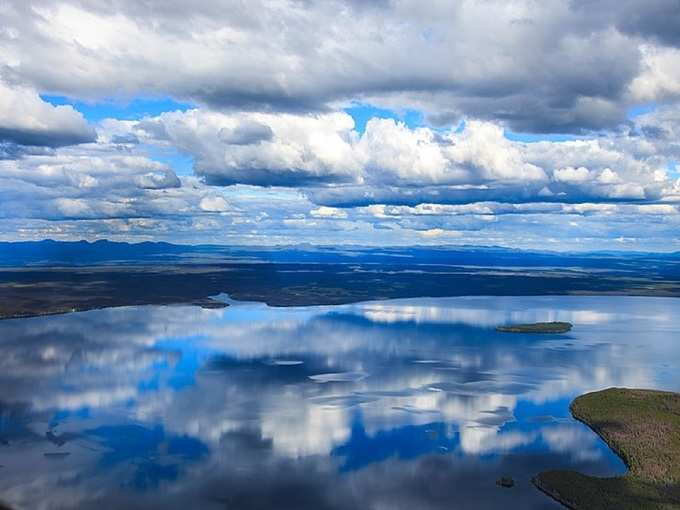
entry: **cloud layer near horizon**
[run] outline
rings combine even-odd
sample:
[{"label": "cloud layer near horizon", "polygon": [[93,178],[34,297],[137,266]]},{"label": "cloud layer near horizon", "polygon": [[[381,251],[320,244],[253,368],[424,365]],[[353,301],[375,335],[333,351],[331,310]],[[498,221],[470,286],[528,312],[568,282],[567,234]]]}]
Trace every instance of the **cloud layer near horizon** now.
[{"label": "cloud layer near horizon", "polygon": [[[470,242],[534,246],[541,228],[549,227],[564,245],[591,247],[629,238],[636,248],[673,249],[677,242],[680,144],[680,13],[676,0],[606,2],[574,1],[448,2],[269,1],[241,2],[214,0],[191,6],[185,2],[7,1],[0,31],[0,237],[110,237],[115,223],[129,239],[201,240],[201,235],[233,242],[296,242],[415,243]],[[104,101],[129,101],[142,97],[165,98],[191,103],[191,109],[138,115],[88,122],[78,110],[78,100],[96,107]],[[370,112],[418,112],[418,125]],[[193,176],[187,174],[168,153],[191,159]],[[358,126],[351,109],[367,110],[366,126]],[[540,133],[534,143],[512,132]],[[631,117],[628,112],[641,106],[648,113]],[[44,94],[65,96],[57,106]]]},{"label": "cloud layer near horizon", "polygon": [[[196,162],[194,171],[209,184],[222,186],[240,183],[262,186],[287,186],[302,188],[313,201],[322,205],[349,206],[383,202],[415,204],[422,202],[463,203],[485,200],[516,202],[549,201],[567,202],[600,201],[649,201],[672,200],[677,193],[677,183],[667,174],[668,165],[676,151],[672,136],[662,124],[676,113],[668,110],[642,117],[626,131],[608,137],[558,142],[523,143],[509,140],[499,124],[471,119],[460,129],[436,130],[426,127],[410,128],[400,121],[376,118],[369,120],[363,133],[358,133],[350,116],[345,113],[308,115],[248,113],[229,114],[191,110],[164,114],[137,122],[110,123],[113,129],[130,129],[129,134],[150,144],[168,144],[192,155]],[[234,144],[233,133],[249,133]],[[644,136],[644,130],[654,133],[653,137]]]}]

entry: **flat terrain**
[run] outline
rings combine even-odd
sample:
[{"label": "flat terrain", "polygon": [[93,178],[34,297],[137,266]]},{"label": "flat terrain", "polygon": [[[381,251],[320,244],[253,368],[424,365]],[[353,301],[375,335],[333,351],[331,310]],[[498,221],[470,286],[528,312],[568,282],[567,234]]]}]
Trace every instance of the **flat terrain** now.
[{"label": "flat terrain", "polygon": [[643,278],[620,272],[607,272],[594,270],[533,268],[529,269],[443,265],[368,263],[288,263],[232,262],[234,263],[129,265],[77,267],[38,267],[6,268],[0,270],[0,318],[22,317],[118,306],[154,304],[194,304],[214,306],[208,297],[227,292],[233,299],[264,302],[272,306],[292,306],[342,304],[370,300],[416,297],[438,297],[472,295],[611,295],[680,296],[680,282],[672,277],[656,276]]},{"label": "flat terrain", "polygon": [[221,293],[229,294],[233,299],[264,302],[272,306],[343,304],[361,301],[397,298],[490,295],[505,296],[578,294],[590,295],[680,296],[680,253],[630,253],[611,252],[577,253],[536,252],[494,247],[319,247],[305,246],[250,247],[207,245],[188,246],[164,243],[64,242],[47,240],[35,242],[0,243],[0,318],[31,316],[117,306],[155,304],[197,304],[208,307],[219,306],[209,297]]},{"label": "flat terrain", "polygon": [[596,478],[572,471],[548,471],[540,473],[534,480],[536,486],[571,509],[680,509],[680,394],[647,390],[634,390],[614,388],[584,395],[575,399],[570,408],[575,418],[585,423],[601,436],[624,461],[630,470],[625,476],[612,478]]},{"label": "flat terrain", "polygon": [[540,323],[521,324],[502,326],[496,328],[498,332],[517,333],[564,333],[568,332],[572,329],[573,325],[567,322],[538,322]]}]

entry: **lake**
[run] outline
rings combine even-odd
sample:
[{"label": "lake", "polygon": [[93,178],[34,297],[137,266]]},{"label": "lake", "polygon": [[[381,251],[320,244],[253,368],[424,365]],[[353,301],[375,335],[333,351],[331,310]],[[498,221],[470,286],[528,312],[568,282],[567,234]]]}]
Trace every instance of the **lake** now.
[{"label": "lake", "polygon": [[[126,307],[0,322],[0,499],[16,509],[198,508],[205,509],[342,509],[561,508],[531,485],[530,478],[543,469],[568,468],[603,477],[623,473],[626,467],[591,430],[569,416],[568,403],[580,393],[615,386],[680,390],[680,300],[669,298],[560,296],[556,297],[516,297],[424,298],[317,307],[272,308],[263,304],[233,302],[225,309],[173,306]],[[572,332],[556,335],[507,334],[494,331],[501,324],[556,320],[573,322]],[[495,486],[501,475],[515,479],[513,489]]]}]

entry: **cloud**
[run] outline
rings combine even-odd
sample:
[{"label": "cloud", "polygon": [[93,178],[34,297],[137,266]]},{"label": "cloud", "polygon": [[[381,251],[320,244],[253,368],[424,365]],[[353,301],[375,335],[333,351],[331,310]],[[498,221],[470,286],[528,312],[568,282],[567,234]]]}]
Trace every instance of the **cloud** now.
[{"label": "cloud", "polygon": [[135,176],[134,181],[139,188],[148,189],[163,189],[180,187],[180,182],[178,177],[169,169],[157,168],[152,171]]},{"label": "cloud", "polygon": [[89,126],[81,114],[68,105],[60,106],[54,106],[42,100],[36,91],[27,87],[17,86],[11,86],[0,80],[0,142],[6,142],[17,145],[55,147],[84,143],[94,141],[96,134],[93,128]]},{"label": "cloud", "polygon": [[341,209],[334,208],[325,206],[320,207],[310,211],[310,215],[314,217],[320,218],[324,218],[343,219],[347,218],[347,212]]},{"label": "cloud", "polygon": [[139,143],[137,136],[131,133],[127,133],[120,135],[113,135],[111,139],[111,143],[118,144],[122,144],[126,145],[128,144],[135,145]]},{"label": "cloud", "polygon": [[581,10],[602,19],[608,20],[623,32],[655,40],[662,44],[672,46],[680,46],[680,34],[678,30],[680,23],[680,13],[677,2],[673,0],[648,0],[644,2],[633,0],[609,0],[594,2],[590,0],[577,0],[573,3],[575,10]]},{"label": "cloud", "polygon": [[[575,132],[616,127],[626,122],[625,112],[631,101],[630,86],[650,66],[645,48],[659,49],[677,44],[677,6],[673,0],[606,2],[519,1],[509,4],[500,0],[421,4],[412,0],[370,3],[338,0],[327,2],[268,2],[257,0],[238,6],[226,0],[209,0],[197,5],[175,2],[121,0],[114,3],[44,0],[11,0],[4,9],[0,49],[4,75],[37,88],[84,99],[142,94],[168,95],[217,109],[302,112],[325,111],[340,103],[362,99],[381,105],[422,109],[431,121],[471,117],[504,122],[516,131],[549,132]],[[645,96],[655,101],[677,85],[676,75],[662,87],[643,87]]]},{"label": "cloud", "polygon": [[526,161],[521,152],[521,145],[512,143],[504,137],[502,128],[495,124],[477,121],[469,121],[460,137],[451,137],[454,141],[453,146],[448,150],[450,159],[457,164],[477,169],[481,179],[492,181],[520,181],[527,182],[548,180],[545,171],[532,163]]},{"label": "cloud", "polygon": [[524,182],[546,180],[543,170],[523,160],[518,148],[504,137],[502,128],[495,124],[478,121],[469,121],[461,134],[450,132],[439,134],[428,128],[412,129],[391,119],[371,119],[366,126],[366,131],[355,146],[365,170],[360,181],[369,184],[408,185],[437,185],[476,184],[488,181]]},{"label": "cloud", "polygon": [[422,236],[430,238],[447,237],[458,237],[462,235],[460,232],[446,230],[439,228],[435,228],[426,230],[420,232]]},{"label": "cloud", "polygon": [[221,129],[219,133],[220,140],[226,144],[233,145],[249,145],[271,140],[274,136],[271,128],[265,124],[250,120],[245,120],[233,127]]},{"label": "cloud", "polygon": [[667,204],[648,204],[644,205],[637,206],[637,212],[641,214],[660,215],[675,215],[680,214],[678,207],[673,205]]},{"label": "cloud", "polygon": [[636,102],[666,101],[680,98],[680,48],[643,46],[641,50],[643,58],[642,63],[642,71],[632,82],[630,86],[632,96]]},{"label": "cloud", "polygon": [[[572,183],[580,183],[589,181],[591,177],[590,171],[584,167],[575,168],[573,167],[567,167],[565,168],[555,170],[554,175],[555,180],[559,182]],[[605,183],[608,180],[609,174],[607,174],[605,178]]]},{"label": "cloud", "polygon": [[229,210],[229,206],[226,200],[222,196],[214,195],[209,195],[202,198],[199,204],[201,210],[209,212],[224,212]]},{"label": "cloud", "polygon": [[[676,193],[666,167],[678,151],[672,137],[678,130],[674,106],[640,118],[635,126],[625,133],[588,139],[526,143],[509,140],[499,124],[469,118],[462,129],[437,130],[426,127],[411,128],[393,119],[373,118],[367,122],[363,133],[356,132],[352,117],[342,112],[310,115],[258,113],[233,114],[200,109],[167,113],[123,125],[146,144],[174,147],[195,159],[195,173],[209,185],[226,186],[241,184],[300,188],[316,204],[331,207],[365,206],[370,204],[417,205],[421,203],[460,204],[488,201],[515,203],[545,202],[640,201],[664,200]],[[238,133],[244,125],[243,132],[257,133],[235,144],[224,141],[225,133]],[[653,137],[640,135],[652,131]]]},{"label": "cloud", "polygon": [[[677,242],[680,145],[680,51],[675,0],[535,1],[440,2],[332,0],[328,2],[255,1],[240,5],[227,0],[207,0],[195,6],[176,0],[85,2],[76,0],[9,0],[0,17],[0,238],[80,237],[157,238],[189,242],[218,239],[231,243],[433,244],[454,242],[542,247],[546,232],[572,246],[601,245],[608,239],[625,238],[638,247],[646,242],[669,249]],[[99,101],[132,102],[122,119],[105,119],[92,126],[72,106],[52,106],[40,94],[59,96],[98,112]],[[189,102],[191,109],[141,115],[136,105],[139,98]],[[521,132],[579,134],[528,143]],[[630,107],[650,102],[649,113],[629,117]]]},{"label": "cloud", "polygon": [[116,145],[99,143],[59,149],[47,153],[23,154],[20,158],[0,160],[0,192],[2,199],[0,218],[40,218],[54,220],[123,218],[167,216],[198,214],[202,211],[222,211],[228,208],[219,195],[201,186],[185,186],[168,165],[153,160],[140,152],[121,151]]},{"label": "cloud", "polygon": [[150,143],[167,143],[193,156],[196,161],[194,171],[209,184],[217,185],[248,184],[267,186],[303,186],[315,183],[327,183],[355,180],[361,166],[352,148],[351,139],[354,122],[349,115],[342,113],[307,115],[248,113],[231,114],[196,109],[186,112],[165,113],[157,117],[145,119],[135,126],[140,137]]}]

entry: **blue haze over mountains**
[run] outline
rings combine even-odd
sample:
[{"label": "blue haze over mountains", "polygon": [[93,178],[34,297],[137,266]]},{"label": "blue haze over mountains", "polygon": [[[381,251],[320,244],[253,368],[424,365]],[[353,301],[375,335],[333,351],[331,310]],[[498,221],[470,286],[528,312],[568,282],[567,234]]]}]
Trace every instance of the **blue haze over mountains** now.
[{"label": "blue haze over mountains", "polygon": [[92,242],[84,241],[66,242],[45,240],[20,242],[0,242],[0,266],[8,267],[31,266],[80,266],[119,263],[132,264],[176,263],[264,262],[279,263],[364,263],[458,265],[492,267],[510,267],[565,268],[572,267],[615,270],[651,270],[666,266],[670,270],[680,273],[680,252],[661,253],[605,251],[589,252],[566,252],[532,251],[498,247],[463,246],[449,247],[369,247],[353,246],[337,247],[308,245],[264,247],[230,246],[204,244],[198,245],[184,245],[161,242],[126,243],[103,240]]}]

